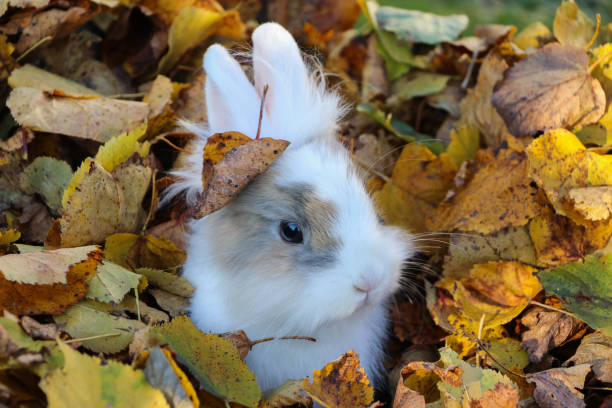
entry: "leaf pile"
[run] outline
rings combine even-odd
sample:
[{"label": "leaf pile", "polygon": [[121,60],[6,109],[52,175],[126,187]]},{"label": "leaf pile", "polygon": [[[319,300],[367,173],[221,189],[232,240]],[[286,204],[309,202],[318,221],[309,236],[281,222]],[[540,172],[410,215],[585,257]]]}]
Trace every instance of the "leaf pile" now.
[{"label": "leaf pile", "polygon": [[182,196],[160,208],[160,193],[174,181],[166,174],[192,147],[190,130],[179,127],[178,119],[206,122],[202,54],[215,41],[240,51],[251,30],[265,17],[283,23],[303,46],[316,47],[337,88],[354,107],[338,134],[360,168],[383,220],[412,232],[417,252],[405,272],[424,299],[413,303],[398,293],[391,311],[393,329],[385,363],[393,393],[387,401],[390,407],[558,407],[609,406],[612,376],[612,43],[606,43],[611,23],[590,17],[571,0],[562,2],[553,21],[533,23],[519,31],[514,26],[485,25],[462,37],[470,22],[466,14],[441,15],[377,4],[376,0],[309,0],[304,2],[211,0],[162,1],[74,0],[0,1],[0,364],[0,405],[19,406],[283,407],[320,405],[340,408],[382,406],[352,349],[304,379],[296,378],[264,395],[243,359],[258,342],[241,331],[213,334],[200,332],[185,314],[194,288],[179,273],[185,258],[185,221],[220,209],[285,150],[287,142],[229,131],[210,137],[203,153],[203,193],[191,209]]}]

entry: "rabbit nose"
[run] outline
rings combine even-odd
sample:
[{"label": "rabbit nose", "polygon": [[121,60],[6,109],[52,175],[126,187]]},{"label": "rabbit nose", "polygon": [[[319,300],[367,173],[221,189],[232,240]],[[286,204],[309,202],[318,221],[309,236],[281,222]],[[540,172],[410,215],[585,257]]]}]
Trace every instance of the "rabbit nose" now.
[{"label": "rabbit nose", "polygon": [[378,283],[376,277],[371,275],[361,276],[360,278],[353,286],[356,291],[366,293],[366,294],[372,291],[376,287]]}]

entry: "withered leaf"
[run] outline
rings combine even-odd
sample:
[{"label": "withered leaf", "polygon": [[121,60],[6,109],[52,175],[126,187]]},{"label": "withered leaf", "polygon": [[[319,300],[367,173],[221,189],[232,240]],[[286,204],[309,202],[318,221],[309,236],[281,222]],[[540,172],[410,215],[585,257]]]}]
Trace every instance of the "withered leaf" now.
[{"label": "withered leaf", "polygon": [[217,133],[208,138],[204,149],[202,179],[204,188],[202,194],[193,211],[194,218],[201,218],[223,207],[236,196],[251,181],[258,175],[264,172],[284,151],[290,143],[283,140],[270,138],[252,139],[238,132]]},{"label": "withered leaf", "polygon": [[25,127],[40,131],[63,134],[92,140],[100,142],[105,142],[112,137],[135,128],[146,119],[149,109],[146,103],[105,98],[84,99],[50,95],[41,90],[27,87],[19,87],[12,91],[7,101],[7,105],[16,121]]},{"label": "withered leaf", "polygon": [[136,267],[145,267],[165,270],[175,268],[182,265],[186,258],[186,254],[184,250],[177,248],[170,240],[157,238],[150,235],[140,235],[129,233],[119,233],[108,236],[105,242],[105,254],[108,260],[128,268],[131,266]]},{"label": "withered leaf", "polygon": [[592,365],[592,369],[597,380],[607,383],[612,383],[612,336],[608,336],[600,332],[596,332],[588,335],[583,338],[580,345],[576,351],[575,355],[570,358],[565,364],[580,364],[587,363]]},{"label": "withered leaf", "polygon": [[0,306],[4,309],[19,315],[26,314],[61,314],[68,306],[77,302],[87,294],[88,289],[87,280],[95,274],[97,265],[102,262],[102,252],[98,248],[88,253],[88,258],[83,261],[70,266],[66,278],[66,283],[57,283],[40,285],[34,284],[25,284],[8,280],[0,276]]},{"label": "withered leaf", "polygon": [[314,371],[312,377],[312,384],[307,378],[302,381],[302,390],[319,403],[329,408],[364,408],[370,405],[374,396],[374,391],[363,368],[360,368],[358,355],[352,350],[345,353],[339,359],[329,363],[323,369]]},{"label": "withered leaf", "polygon": [[600,83],[590,75],[587,69],[589,60],[587,55],[581,48],[554,43],[546,46],[516,64],[507,71],[504,79],[492,94],[492,103],[504,119],[511,133],[517,136],[534,134],[547,130],[572,126],[587,125],[595,122],[604,114],[606,106],[606,97]]},{"label": "withered leaf", "polygon": [[574,408],[585,407],[584,396],[577,389],[583,388],[586,375],[590,372],[591,368],[590,364],[582,364],[571,367],[551,369],[533,374],[528,376],[527,381],[535,384],[536,388],[534,392],[533,397],[540,407],[549,408]]}]

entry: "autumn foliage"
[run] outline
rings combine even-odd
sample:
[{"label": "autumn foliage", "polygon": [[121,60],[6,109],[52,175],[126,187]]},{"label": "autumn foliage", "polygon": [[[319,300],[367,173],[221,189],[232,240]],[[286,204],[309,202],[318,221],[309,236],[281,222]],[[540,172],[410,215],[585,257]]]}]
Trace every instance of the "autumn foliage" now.
[{"label": "autumn foliage", "polygon": [[[372,0],[341,1],[125,0],[0,0],[0,353],[0,405],[68,407],[282,407],[319,405],[337,408],[383,406],[406,407],[606,407],[612,404],[612,47],[612,23],[587,16],[573,0],[561,2],[554,20],[518,28],[499,25],[476,26],[472,35],[462,35],[470,22],[465,14],[441,16],[426,12],[383,6]],[[229,131],[211,136],[202,154],[204,192],[192,206],[181,196],[160,207],[163,191],[175,181],[167,173],[190,150],[192,134],[177,121],[206,122],[202,54],[214,42],[243,51],[248,34],[265,18],[281,22],[309,52],[315,49],[335,85],[352,108],[337,133],[359,167],[384,222],[412,231],[417,253],[404,270],[410,286],[390,303],[392,331],[385,365],[393,395],[376,394],[352,349],[304,379],[296,378],[264,396],[243,359],[260,341],[292,341],[296,339],[249,339],[244,332],[204,334],[184,315],[194,288],[179,273],[185,258],[184,223],[222,208],[284,151],[289,142]]]}]

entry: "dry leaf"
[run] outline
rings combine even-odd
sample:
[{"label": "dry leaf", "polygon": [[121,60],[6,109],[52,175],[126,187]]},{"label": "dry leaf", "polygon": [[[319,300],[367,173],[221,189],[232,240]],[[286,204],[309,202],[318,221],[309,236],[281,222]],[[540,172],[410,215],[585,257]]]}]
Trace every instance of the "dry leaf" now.
[{"label": "dry leaf", "polygon": [[17,122],[23,126],[39,131],[63,134],[93,140],[104,143],[112,137],[135,128],[146,119],[149,109],[147,104],[140,102],[128,101],[106,98],[82,99],[63,96],[53,96],[34,88],[21,87],[13,90],[6,103]]},{"label": "dry leaf", "polygon": [[150,235],[140,235],[124,233],[121,233],[108,236],[105,243],[105,256],[111,261],[125,267],[144,267],[165,270],[175,268],[182,265],[186,258],[186,254],[184,250],[178,249],[170,240],[156,238]]},{"label": "dry leaf", "polygon": [[264,405],[265,408],[285,408],[283,407],[298,405],[302,407],[312,408],[313,403],[312,399],[302,393],[301,388],[302,381],[298,380],[288,380],[285,384],[274,390],[270,396],[265,400]]},{"label": "dry leaf", "polygon": [[573,203],[573,208],[577,211],[586,219],[592,221],[599,221],[608,219],[612,214],[612,186],[598,186],[596,187],[575,188],[569,191],[569,196]]},{"label": "dry leaf", "polygon": [[302,381],[301,389],[316,401],[327,408],[357,408],[361,407],[366,408],[371,404],[374,396],[374,391],[365,373],[364,369],[359,367],[359,356],[351,350],[342,355],[339,359],[329,363],[323,369],[314,371],[312,377],[312,384],[307,378]]},{"label": "dry leaf", "polygon": [[591,368],[590,364],[581,364],[573,367],[552,369],[533,374],[528,376],[527,381],[535,384],[536,388],[534,392],[533,397],[540,407],[547,408],[574,408],[585,407],[584,396],[577,389],[583,389],[586,375],[590,372]]},{"label": "dry leaf", "polygon": [[270,138],[252,139],[238,132],[227,132],[213,135],[208,138],[204,149],[202,177],[204,190],[193,211],[194,218],[200,218],[223,207],[237,195],[250,181],[263,172],[282,154],[290,143],[283,140]]},{"label": "dry leaf", "polygon": [[565,365],[574,364],[579,365],[586,363],[590,364],[596,379],[602,382],[608,383],[612,383],[612,336],[607,336],[600,332],[595,332],[588,335],[583,338],[580,345],[572,357],[563,364]]},{"label": "dry leaf", "polygon": [[595,32],[595,24],[591,18],[585,13],[579,9],[578,4],[573,0],[564,0],[557,10],[553,24],[553,31],[555,36],[561,44],[584,48],[589,44]]},{"label": "dry leaf", "polygon": [[492,95],[492,102],[508,126],[511,133],[517,136],[532,135],[546,130],[590,124],[595,122],[604,114],[606,106],[606,98],[600,83],[588,73],[588,56],[581,48],[553,43],[546,46],[517,63],[507,71],[503,80]]},{"label": "dry leaf", "polygon": [[74,97],[97,97],[101,96],[99,93],[78,83],[39,68],[30,64],[25,65],[12,71],[8,79],[9,85],[13,88],[25,87],[38,89],[53,95],[58,90],[64,95]]},{"label": "dry leaf", "polygon": [[553,213],[548,207],[539,215],[531,220],[529,227],[529,233],[536,252],[538,265],[549,266],[561,265],[582,258],[585,252],[586,242],[584,229],[574,223],[569,218]]}]

